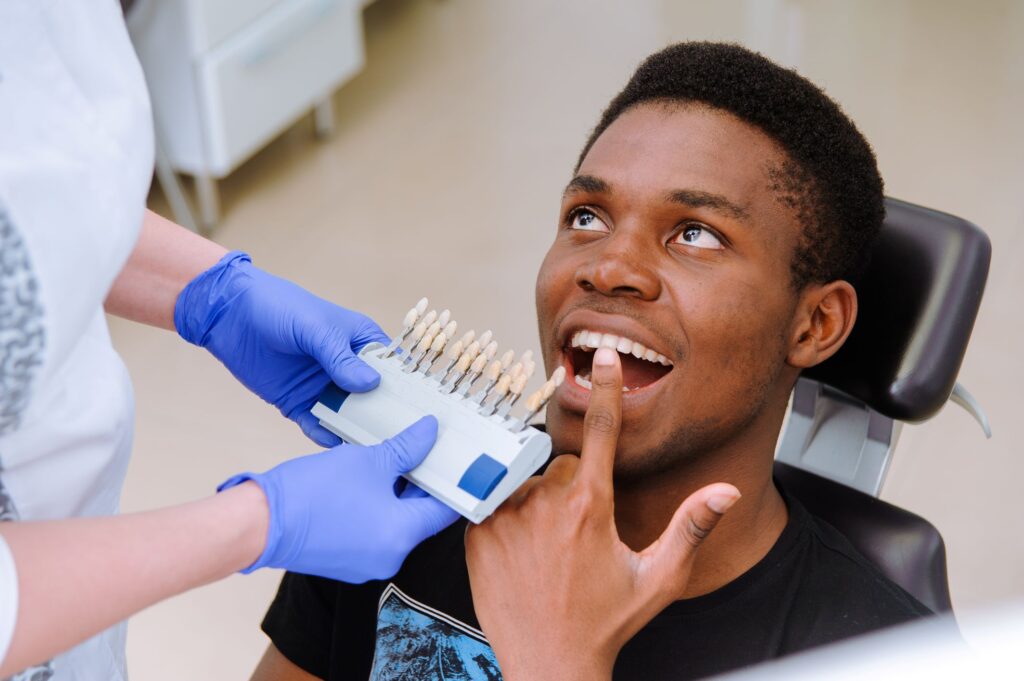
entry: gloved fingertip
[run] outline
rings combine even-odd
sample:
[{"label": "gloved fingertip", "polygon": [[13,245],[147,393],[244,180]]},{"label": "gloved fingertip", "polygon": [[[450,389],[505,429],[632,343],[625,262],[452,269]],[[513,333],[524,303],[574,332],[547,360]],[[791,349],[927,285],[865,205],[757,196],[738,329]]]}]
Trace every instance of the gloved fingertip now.
[{"label": "gloved fingertip", "polygon": [[344,365],[333,379],[338,386],[349,392],[366,392],[377,387],[380,382],[380,374],[361,360],[355,359]]},{"label": "gloved fingertip", "polygon": [[392,438],[382,443],[389,455],[389,465],[396,474],[404,474],[419,465],[426,457],[436,441],[438,430],[438,423],[436,418],[430,414],[421,418]]}]

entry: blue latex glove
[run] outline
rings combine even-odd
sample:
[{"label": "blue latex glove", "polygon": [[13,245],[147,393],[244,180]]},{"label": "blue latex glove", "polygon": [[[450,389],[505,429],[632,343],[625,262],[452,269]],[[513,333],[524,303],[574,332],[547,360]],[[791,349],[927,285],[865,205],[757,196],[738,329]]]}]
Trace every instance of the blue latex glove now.
[{"label": "blue latex glove", "polygon": [[341,439],[322,427],[310,412],[319,395],[331,380],[347,392],[364,392],[376,387],[380,379],[378,373],[354,356],[362,347],[372,341],[388,342],[388,338],[374,321],[363,315],[334,305],[285,280],[269,274],[253,266],[247,254],[235,251],[224,256],[217,264],[194,279],[179,293],[174,312],[174,323],[181,337],[210,351],[246,386],[263,399],[277,407],[284,416],[296,422],[310,439],[324,447],[336,446]]},{"label": "blue latex glove", "polygon": [[370,448],[346,444],[324,452],[289,460],[262,474],[245,473],[232,478],[219,487],[219,491],[253,479],[265,492],[271,513],[266,548],[258,560],[243,573],[268,566],[355,583],[394,576],[409,552],[422,541],[449,526],[459,514],[411,485],[400,496],[395,493],[400,476],[422,462],[437,437],[437,419],[427,416],[393,438]]}]

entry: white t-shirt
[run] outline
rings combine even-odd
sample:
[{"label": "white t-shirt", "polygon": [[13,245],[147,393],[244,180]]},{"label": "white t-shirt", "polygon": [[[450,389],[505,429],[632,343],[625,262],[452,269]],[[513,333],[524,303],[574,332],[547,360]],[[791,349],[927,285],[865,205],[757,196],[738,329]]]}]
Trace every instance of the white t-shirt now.
[{"label": "white t-shirt", "polygon": [[[116,513],[131,446],[133,414],[132,388],[124,365],[111,345],[102,306],[112,283],[133,248],[143,217],[154,154],[151,114],[142,72],[129,40],[117,0],[0,0],[0,520],[35,520]],[[111,629],[34,671],[33,679],[85,680],[126,678],[123,625]],[[5,545],[0,547],[0,660],[6,652],[17,611],[16,576]]]}]

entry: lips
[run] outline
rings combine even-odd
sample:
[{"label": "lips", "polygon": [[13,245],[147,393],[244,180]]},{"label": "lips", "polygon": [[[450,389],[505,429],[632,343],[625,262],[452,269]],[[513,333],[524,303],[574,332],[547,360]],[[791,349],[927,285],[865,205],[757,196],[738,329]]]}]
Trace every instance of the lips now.
[{"label": "lips", "polygon": [[657,382],[673,370],[673,363],[665,355],[626,335],[593,328],[583,328],[572,331],[562,353],[570,365],[566,368],[576,384],[587,391],[591,389],[591,381],[593,354],[596,349],[603,347],[614,349],[619,353],[623,379],[623,392],[643,390]]}]

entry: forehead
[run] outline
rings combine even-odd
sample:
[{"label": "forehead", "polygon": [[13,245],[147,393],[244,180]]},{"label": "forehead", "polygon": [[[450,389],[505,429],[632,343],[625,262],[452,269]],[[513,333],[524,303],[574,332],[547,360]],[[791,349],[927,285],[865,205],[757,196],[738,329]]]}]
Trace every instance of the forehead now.
[{"label": "forehead", "polygon": [[632,191],[662,192],[668,189],[696,189],[723,195],[750,212],[778,210],[771,187],[770,171],[783,165],[787,157],[780,146],[757,128],[724,111],[697,104],[663,103],[641,104],[624,112],[598,137],[582,162],[578,174],[596,176],[614,186],[628,187]]}]

